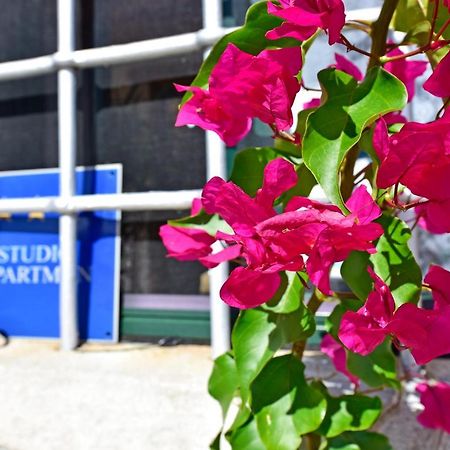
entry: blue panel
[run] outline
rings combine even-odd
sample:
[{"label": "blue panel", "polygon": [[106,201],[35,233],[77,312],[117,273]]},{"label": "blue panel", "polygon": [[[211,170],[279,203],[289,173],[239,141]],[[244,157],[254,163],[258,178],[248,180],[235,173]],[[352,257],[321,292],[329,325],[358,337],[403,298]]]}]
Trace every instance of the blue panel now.
[{"label": "blue panel", "polygon": [[[59,337],[59,302],[58,298],[59,268],[58,213],[46,214],[43,220],[29,219],[28,214],[14,214],[11,220],[0,220],[0,330],[4,330],[9,336]],[[114,340],[118,295],[116,291],[119,259],[118,233],[119,213],[111,210],[79,214],[77,247],[78,257],[78,292],[80,337],[84,339]],[[0,193],[3,198],[10,198],[58,195],[58,172],[45,170],[4,173],[0,173]],[[117,193],[121,184],[119,167],[77,169],[77,195]]]}]

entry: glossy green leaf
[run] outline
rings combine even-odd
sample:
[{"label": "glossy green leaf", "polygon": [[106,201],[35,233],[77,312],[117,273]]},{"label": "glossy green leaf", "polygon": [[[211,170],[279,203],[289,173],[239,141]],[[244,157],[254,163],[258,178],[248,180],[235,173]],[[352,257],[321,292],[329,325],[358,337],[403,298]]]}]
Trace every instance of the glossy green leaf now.
[{"label": "glossy green leaf", "polygon": [[413,28],[419,23],[425,21],[427,12],[425,2],[416,0],[399,0],[394,19],[394,28],[399,31],[408,32]]},{"label": "glossy green leaf", "polygon": [[[440,3],[437,17],[435,31],[439,30],[444,24],[449,17],[449,12],[448,7],[445,6],[443,0],[436,0]],[[427,17],[431,22],[434,12],[435,1],[428,1]],[[450,29],[447,27],[445,31],[442,35],[444,39],[450,39]]]},{"label": "glossy green leaf", "polygon": [[347,354],[347,367],[350,372],[357,376],[368,385],[372,387],[380,387],[385,386],[397,389],[401,386],[397,378],[396,359],[391,348],[391,339],[386,339],[384,343],[376,348],[373,352],[366,356],[362,356],[358,354],[348,351]]},{"label": "glossy green leaf", "polygon": [[179,227],[185,227],[192,228],[201,229],[212,236],[216,235],[217,231],[222,231],[226,233],[233,233],[233,231],[229,225],[217,215],[209,215],[202,209],[197,215],[185,217],[180,219],[173,220],[169,220],[168,223],[169,225]]},{"label": "glossy green leaf", "polygon": [[253,197],[256,195],[258,189],[262,187],[264,169],[268,163],[280,155],[281,154],[274,149],[269,147],[261,147],[257,148],[249,148],[238,152],[235,156],[231,173],[230,180],[239,186],[249,195]]},{"label": "glossy green leaf", "polygon": [[375,422],[381,413],[382,405],[380,398],[376,397],[370,397],[358,394],[352,395],[346,395],[338,397],[333,397],[326,393],[327,405],[327,410],[326,415],[318,431],[326,437],[335,437],[346,431],[357,431],[369,429]]},{"label": "glossy green leaf", "polygon": [[370,256],[367,252],[363,252],[353,251],[341,266],[341,276],[353,293],[361,300],[365,301],[372,289],[373,282],[367,270],[368,265],[369,267]]},{"label": "glossy green leaf", "polygon": [[[294,312],[302,306],[304,294],[304,287],[297,273],[293,272],[284,272],[280,274],[282,279],[282,287],[274,298],[265,304],[262,305],[262,308],[272,312],[285,314]],[[302,308],[306,309],[306,305]]]},{"label": "glossy green leaf", "polygon": [[218,357],[214,362],[213,369],[208,382],[208,391],[210,395],[220,403],[222,410],[223,418],[224,418],[239,386],[238,381],[238,375],[235,362],[233,356],[228,352]]},{"label": "glossy green leaf", "polygon": [[392,446],[391,446],[387,437],[378,433],[363,431],[359,431],[357,432],[346,432],[339,436],[329,439],[324,447],[321,447],[321,450],[393,450]]},{"label": "glossy green leaf", "polygon": [[[244,26],[236,30],[225,36],[216,43],[201,67],[192,85],[203,87],[207,86],[210,73],[228,44],[232,43],[245,52],[256,55],[266,48],[277,47],[294,47],[302,45],[299,41],[292,39],[268,40],[265,36],[266,32],[275,28],[281,24],[283,20],[267,13],[267,1],[261,1],[253,5],[248,9]],[[191,97],[191,93],[187,93],[183,98],[183,103]]]},{"label": "glossy green leaf", "polygon": [[278,314],[259,308],[241,311],[232,333],[232,341],[242,398],[246,400],[249,390],[249,385],[275,353],[282,345],[307,338],[315,332],[315,322],[314,318],[307,308],[301,303],[296,311],[286,314]]},{"label": "glossy green leaf", "polygon": [[239,428],[229,436],[229,441],[233,450],[268,450],[261,438],[259,434],[256,422],[253,418],[247,423],[243,426]]},{"label": "glossy green leaf", "polygon": [[296,171],[298,177],[298,181],[296,185],[281,196],[280,198],[283,205],[286,205],[292,197],[297,196],[307,197],[311,192],[313,188],[317,183],[317,182],[314,176],[304,163],[302,163],[297,166]]},{"label": "glossy green leaf", "polygon": [[411,237],[411,232],[408,226],[401,220],[397,218],[384,215],[378,220],[382,225],[385,232],[380,238],[377,244],[377,253],[370,256],[375,272],[384,280],[389,287],[393,295],[397,305],[407,302],[417,302],[420,296],[422,284],[422,277],[421,270],[408,246],[408,242]]},{"label": "glossy green leaf", "polygon": [[317,390],[308,385],[304,377],[304,365],[297,359],[292,354],[273,358],[264,368],[251,385],[252,407],[256,419],[259,432],[263,441],[268,449],[290,450],[298,448],[301,435],[314,431],[319,427],[325,415],[326,403],[324,396]]},{"label": "glossy green leaf", "polygon": [[247,397],[250,383],[281,346],[282,343],[276,330],[276,323],[272,321],[269,313],[260,309],[250,309],[241,311],[232,331],[232,342],[239,379],[239,383],[241,387],[241,394],[244,399]]},{"label": "glossy green leaf", "polygon": [[405,87],[397,78],[380,68],[373,68],[368,72],[364,81],[359,85],[352,76],[334,69],[326,69],[318,73],[318,77],[324,91],[326,100],[319,108],[308,116],[306,132],[303,138],[303,157],[305,163],[314,175],[330,200],[346,211],[339,188],[339,170],[347,153],[358,141],[364,128],[381,115],[388,112],[402,109],[406,103],[407,95]]}]

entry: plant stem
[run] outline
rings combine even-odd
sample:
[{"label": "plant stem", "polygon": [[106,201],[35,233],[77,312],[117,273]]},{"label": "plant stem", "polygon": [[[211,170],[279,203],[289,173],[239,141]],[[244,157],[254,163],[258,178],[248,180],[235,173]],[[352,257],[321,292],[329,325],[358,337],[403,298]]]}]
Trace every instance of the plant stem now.
[{"label": "plant stem", "polygon": [[314,433],[310,433],[306,435],[305,434],[304,438],[306,441],[306,449],[309,450],[318,450],[321,444],[321,439],[320,435]]},{"label": "plant stem", "polygon": [[380,58],[386,54],[386,42],[390,23],[399,2],[399,0],[385,0],[378,18],[372,25],[372,40],[371,57],[369,63],[369,68],[381,65]]},{"label": "plant stem", "polygon": [[367,52],[366,51],[355,46],[342,34],[341,35],[341,43],[347,47],[347,51],[356,51],[356,52],[369,57],[369,58],[372,57],[371,53]]}]

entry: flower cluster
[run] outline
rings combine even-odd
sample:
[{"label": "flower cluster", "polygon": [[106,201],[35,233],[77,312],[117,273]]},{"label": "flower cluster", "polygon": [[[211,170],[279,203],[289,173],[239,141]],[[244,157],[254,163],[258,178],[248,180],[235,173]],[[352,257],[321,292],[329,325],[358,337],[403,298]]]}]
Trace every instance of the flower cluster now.
[{"label": "flower cluster", "polygon": [[439,356],[450,353],[450,335],[448,331],[450,327],[450,295],[445,294],[444,290],[450,281],[450,272],[433,265],[425,279],[430,285],[433,292],[435,304],[433,310],[422,309],[411,303],[405,303],[397,308],[388,286],[369,268],[369,272],[374,281],[374,290],[369,296],[363,307],[356,312],[350,311],[346,312],[342,318],[339,333],[339,338],[346,347],[353,351],[362,355],[368,355],[389,336],[393,337],[394,341],[400,348],[404,347],[408,348],[418,364],[425,364]]},{"label": "flower cluster", "polygon": [[[201,230],[166,225],[161,228],[161,237],[171,256],[181,260],[198,260],[209,268],[225,261],[242,257],[246,265],[234,269],[221,291],[221,297],[227,304],[240,308],[255,307],[271,299],[280,285],[279,272],[306,270],[312,282],[324,293],[331,294],[329,272],[333,263],[345,260],[352,250],[375,252],[373,242],[384,233],[380,225],[372,222],[382,213],[363,186],[357,189],[348,201],[347,206],[352,213],[346,216],[335,206],[316,202],[304,197],[293,197],[287,204],[283,213],[278,214],[272,206],[278,197],[297,183],[297,175],[292,164],[279,157],[265,167],[263,185],[254,199],[232,182],[226,182],[218,177],[211,179],[204,187],[201,203],[208,214],[217,214],[233,229],[234,235],[220,231],[213,237]],[[227,245],[222,251],[213,254],[211,246],[216,239]]]},{"label": "flower cluster", "polygon": [[415,195],[426,200],[417,203],[416,212],[420,219],[419,224],[431,232],[436,233],[450,233],[450,192],[449,188],[450,172],[450,114],[446,113],[441,119],[425,124],[410,122],[405,125],[400,132],[388,137],[386,126],[380,121],[377,125],[377,129],[374,135],[374,146],[381,162],[377,177],[377,185],[381,188],[387,188],[401,184],[406,187]]},{"label": "flower cluster", "polygon": [[[434,0],[434,18],[426,45],[408,53],[402,45],[384,38],[371,54],[352,45],[341,31],[346,24],[373,34],[379,31],[365,22],[347,23],[343,0],[268,0],[264,20],[279,26],[261,27],[264,44],[250,48],[254,55],[239,49],[240,41],[230,40],[208,75],[208,82],[200,86],[176,86],[179,92],[186,92],[175,126],[192,125],[216,132],[228,146],[234,146],[248,134],[255,118],[270,126],[275,138],[289,140],[289,150],[273,149],[277,155],[265,166],[261,188],[252,197],[237,184],[215,176],[205,184],[201,198],[194,201],[190,219],[206,217],[222,226],[216,228],[199,226],[195,220],[161,227],[160,234],[169,256],[181,261],[198,261],[210,269],[225,261],[233,261],[234,267],[219,294],[228,305],[242,309],[256,307],[274,298],[282,285],[281,272],[303,272],[320,295],[340,297],[330,289],[330,270],[335,263],[347,260],[352,252],[376,253],[378,240],[385,233],[378,218],[391,219],[399,211],[414,208],[419,226],[433,233],[450,233],[450,111],[447,107],[450,94],[450,52],[443,54],[450,42],[444,38],[450,19],[438,30],[434,29],[440,6],[450,7],[449,0]],[[420,366],[450,352],[450,272],[433,264],[424,279],[418,275],[417,287],[431,290],[434,301],[432,310],[419,306],[409,298],[395,300],[388,286],[369,264],[367,268],[374,287],[360,309],[346,311],[333,335],[328,334],[322,339],[321,350],[332,359],[337,369],[357,387],[362,381],[346,367],[350,352],[365,356],[371,354],[383,343],[390,342],[399,350],[408,350]],[[301,85],[302,53],[301,42],[314,39],[320,31],[327,33],[329,45],[339,44],[370,57],[379,68],[366,77],[358,67],[340,53],[335,53],[335,62],[326,72],[337,83],[327,90],[326,77],[320,77],[322,97],[304,104],[305,113],[298,129],[306,130],[301,140],[292,136],[294,119],[292,109]],[[425,409],[417,418],[425,426],[450,432],[450,422],[438,412],[450,407],[450,385],[442,382],[423,382],[417,388]],[[444,100],[444,105],[431,123],[409,122],[402,108],[414,98],[418,80],[430,66],[419,54],[434,53],[433,71],[423,85],[424,90]],[[312,173],[325,190],[331,184],[328,171],[333,170],[342,190],[329,196],[341,207],[295,195],[302,186],[296,171],[300,167]],[[372,164],[356,175],[352,152],[368,150],[359,143],[356,129],[359,122],[366,136],[373,134]],[[365,96],[376,84],[370,85],[377,73],[392,86],[397,83],[400,101],[389,103],[389,92],[379,91],[372,97],[379,108],[374,114]],[[321,151],[316,165],[308,158],[305,140],[309,138],[314,145],[325,146],[330,155]],[[355,96],[340,96],[338,81],[355,87]],[[347,72],[353,80],[336,72]],[[387,261],[390,271],[398,270]]]},{"label": "flower cluster", "polygon": [[243,52],[233,44],[229,44],[223,53],[210,75],[208,89],[175,85],[179,91],[190,91],[193,97],[181,108],[175,126],[194,125],[216,132],[228,146],[234,146],[250,131],[252,118],[258,118],[263,122],[274,126],[277,130],[282,131],[290,128],[293,122],[292,107],[295,97],[301,86],[296,78],[302,66],[301,52],[300,48],[292,48],[263,51],[256,56]]}]

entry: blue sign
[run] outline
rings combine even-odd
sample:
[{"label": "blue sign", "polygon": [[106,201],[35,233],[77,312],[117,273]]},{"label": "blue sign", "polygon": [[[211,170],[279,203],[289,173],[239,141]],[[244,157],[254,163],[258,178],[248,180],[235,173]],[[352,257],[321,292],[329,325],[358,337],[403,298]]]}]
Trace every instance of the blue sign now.
[{"label": "blue sign", "polygon": [[[59,338],[59,283],[60,279],[58,221],[58,213],[47,213],[41,217],[37,214],[15,214],[10,218],[0,218],[0,329],[10,336]],[[116,341],[118,337],[120,238],[120,211],[98,211],[79,214],[77,243],[78,261],[78,310],[80,339]],[[0,197],[7,198],[57,196],[59,179],[58,169],[0,172]],[[120,192],[122,178],[121,165],[114,164],[89,168],[79,168],[76,173],[77,195],[94,194],[108,194]]]}]

